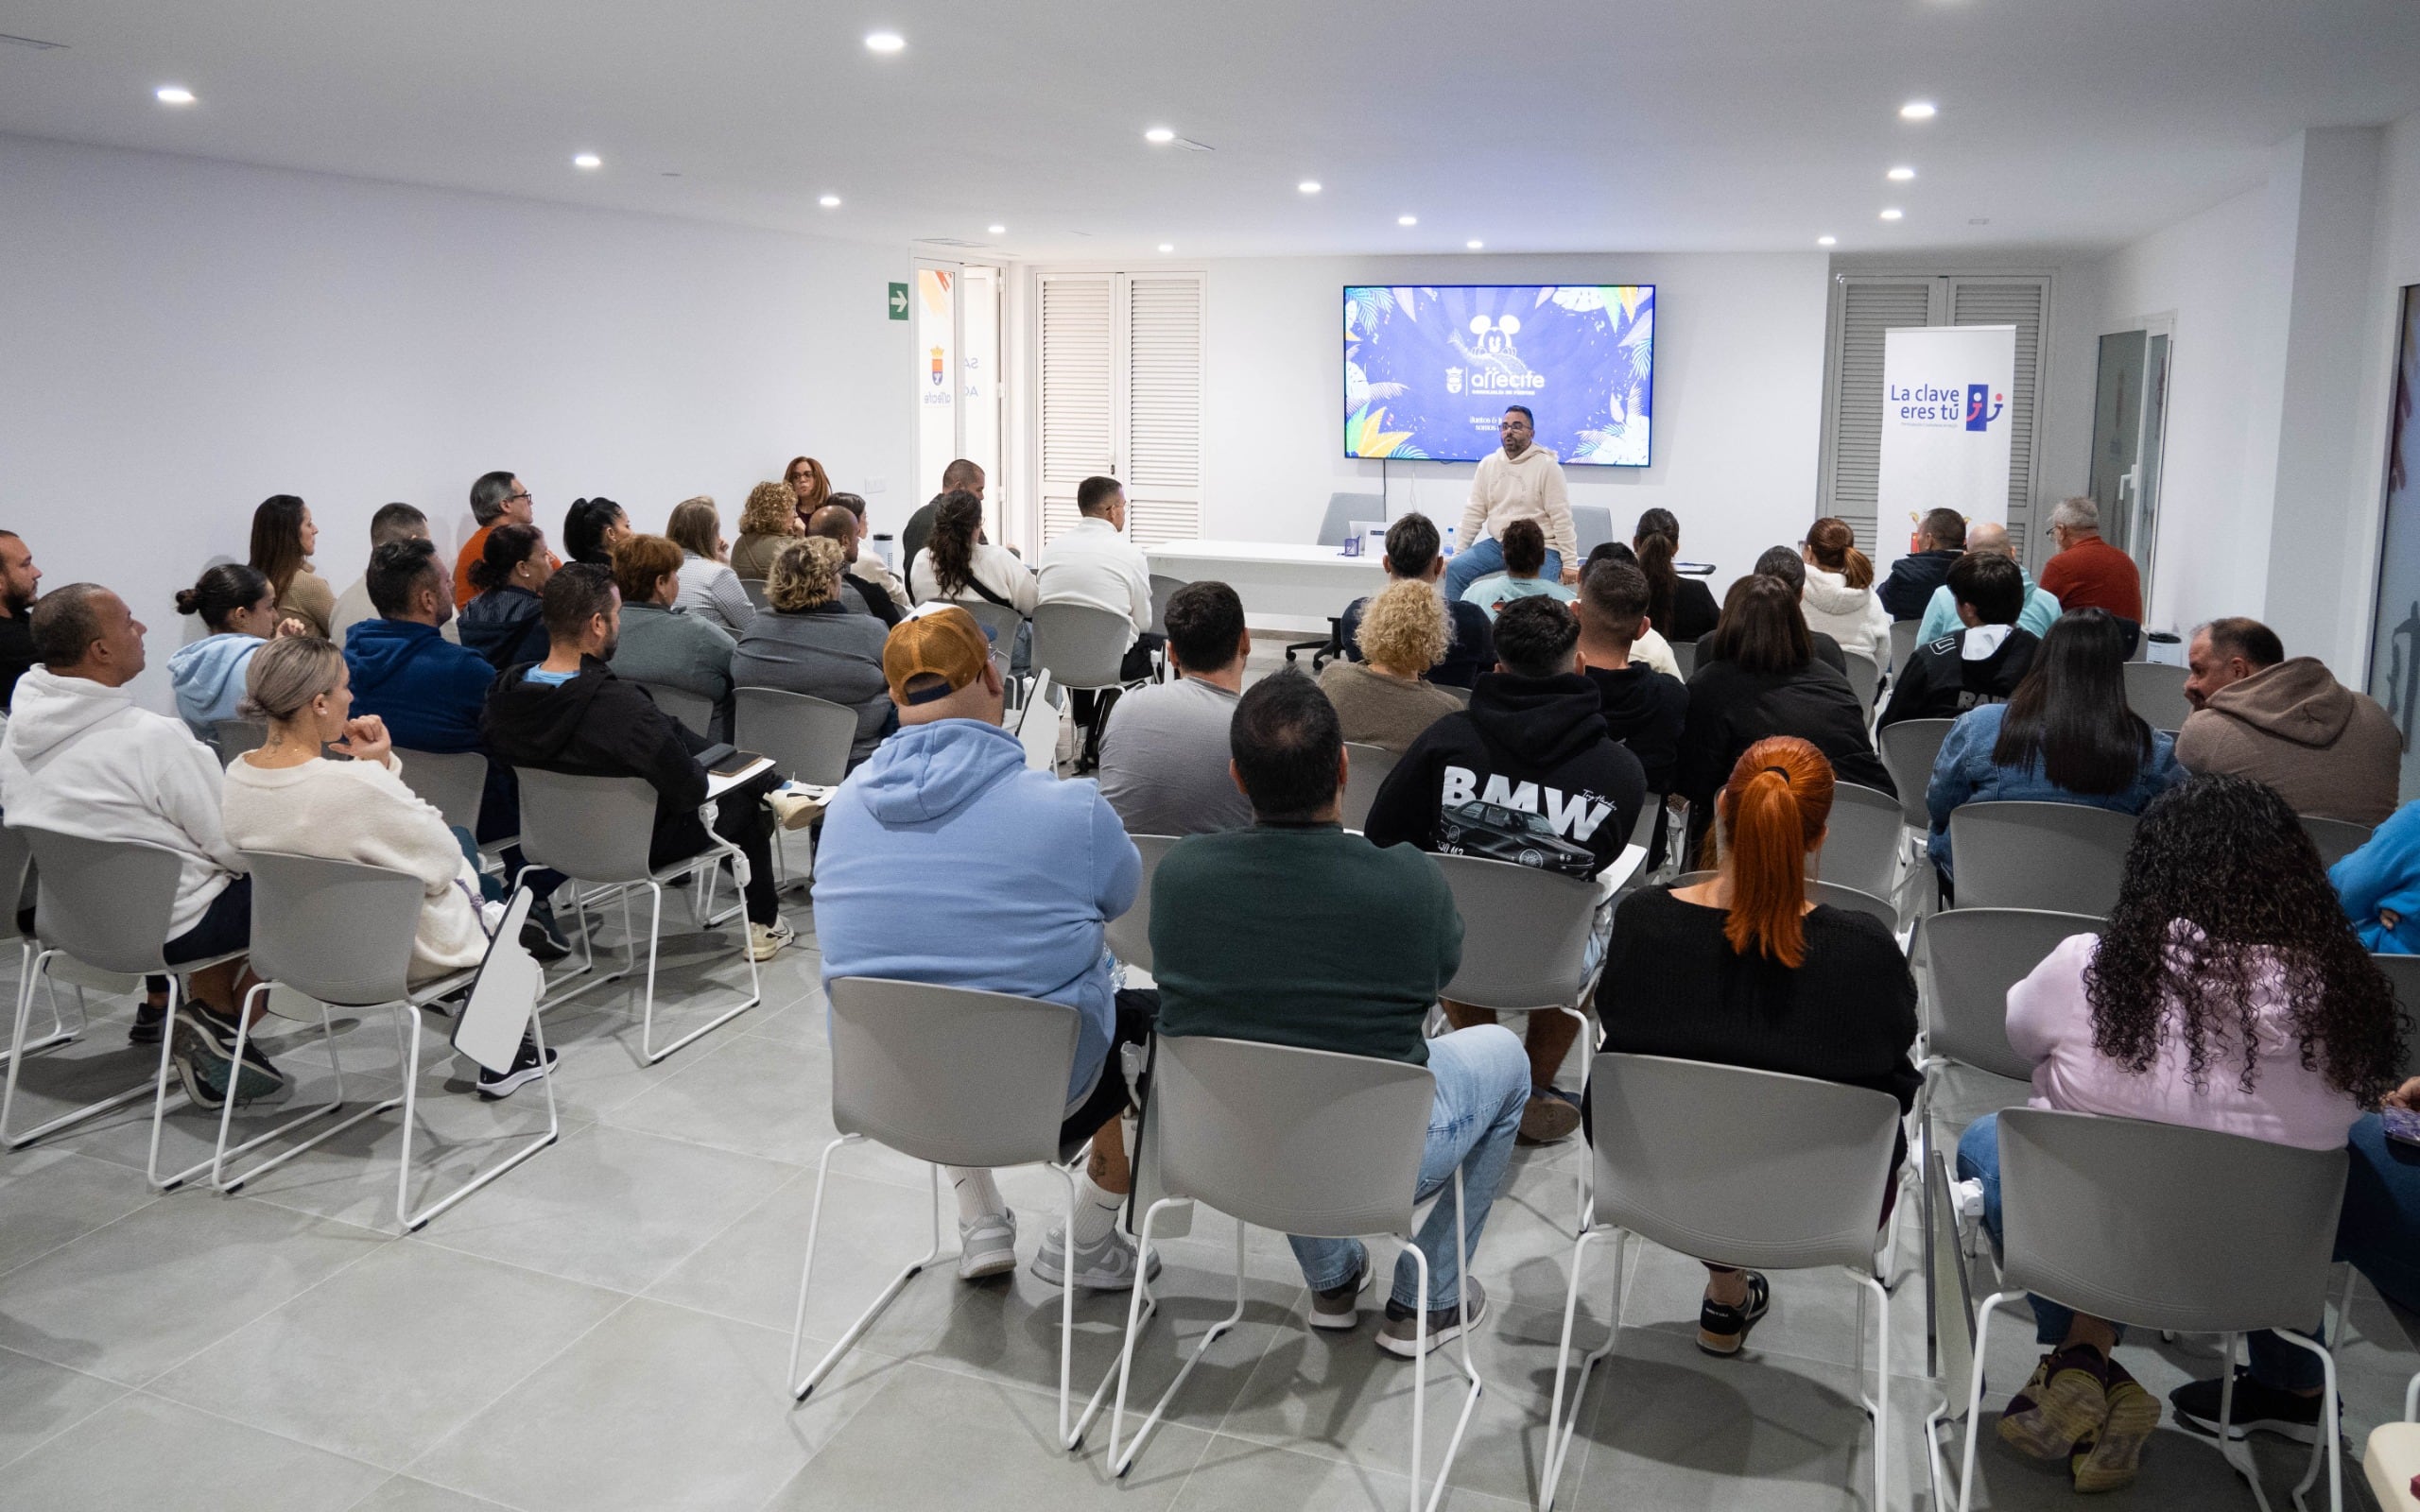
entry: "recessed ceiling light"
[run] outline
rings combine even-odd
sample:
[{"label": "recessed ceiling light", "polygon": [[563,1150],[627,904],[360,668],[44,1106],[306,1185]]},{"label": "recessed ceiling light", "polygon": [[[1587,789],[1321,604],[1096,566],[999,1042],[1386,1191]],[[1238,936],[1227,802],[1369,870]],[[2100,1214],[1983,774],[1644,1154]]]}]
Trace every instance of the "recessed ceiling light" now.
[{"label": "recessed ceiling light", "polygon": [[823,209],[838,208],[841,202],[840,198],[838,195],[826,194],[820,197],[819,203]]},{"label": "recessed ceiling light", "polygon": [[1937,114],[1937,106],[1930,101],[1915,100],[1902,106],[1898,113],[1905,120],[1925,120],[1932,118]]},{"label": "recessed ceiling light", "polygon": [[1886,221],[1896,221],[1903,218],[1904,213],[1900,208],[1884,208],[1880,213],[1879,218]]},{"label": "recessed ceiling light", "polygon": [[592,151],[576,154],[572,161],[575,167],[585,170],[594,170],[602,167],[602,158]]},{"label": "recessed ceiling light", "polygon": [[1824,247],[1831,247],[1837,245],[1837,237],[1829,234],[1817,237],[1817,245]]},{"label": "recessed ceiling light", "polygon": [[160,103],[176,106],[195,104],[196,97],[191,89],[179,85],[164,85],[155,90],[155,97]]},{"label": "recessed ceiling light", "polygon": [[1416,215],[1405,215],[1397,217],[1397,224],[1401,227],[1409,227],[1417,225],[1418,220]]},{"label": "recessed ceiling light", "polygon": [[904,38],[895,32],[879,31],[868,35],[865,39],[865,45],[869,50],[881,54],[889,54],[900,52],[905,46]]},{"label": "recessed ceiling light", "polygon": [[1481,240],[1474,239],[1466,242],[1466,249],[1474,251],[1482,249],[1484,245]]},{"label": "recessed ceiling light", "polygon": [[1886,174],[1887,179],[1893,181],[1910,181],[1917,176],[1912,166],[1901,165],[1892,167]]},{"label": "recessed ceiling light", "polygon": [[1170,243],[1163,243],[1158,245],[1158,250],[1162,253],[1171,253],[1174,249],[1174,246]]},{"label": "recessed ceiling light", "polygon": [[1305,180],[1299,182],[1297,186],[1299,192],[1305,195],[1315,195],[1321,192],[1322,185],[1316,180]]},{"label": "recessed ceiling light", "polygon": [[1003,224],[992,224],[987,227],[987,233],[994,235],[1005,234],[1007,228]]},{"label": "recessed ceiling light", "polygon": [[1148,129],[1145,134],[1147,142],[1155,145],[1166,145],[1175,141],[1175,132],[1170,129],[1163,127]]}]

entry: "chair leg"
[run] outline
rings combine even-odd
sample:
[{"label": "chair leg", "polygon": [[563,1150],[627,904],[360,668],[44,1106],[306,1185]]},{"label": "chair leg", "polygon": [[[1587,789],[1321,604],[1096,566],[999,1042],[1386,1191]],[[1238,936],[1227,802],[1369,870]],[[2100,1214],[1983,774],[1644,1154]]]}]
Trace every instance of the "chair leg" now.
[{"label": "chair leg", "polygon": [[[2313,1459],[2292,1494],[2296,1508],[2308,1512],[2307,1495],[2317,1479],[2324,1460],[2328,1474],[2330,1512],[2342,1512],[2342,1477],[2337,1375],[2331,1349],[2289,1331],[2279,1331],[2276,1336],[2318,1355],[2323,1368],[2322,1422],[2318,1444],[2314,1448]],[[2232,1358],[2228,1374],[2232,1377]]]},{"label": "chair leg", "polygon": [[1592,1228],[1583,1229],[1575,1239],[1550,1409],[1546,1459],[1541,1473],[1540,1512],[1552,1512],[1562,1469],[1576,1429],[1590,1370],[1612,1351],[1619,1328],[1621,1246],[1616,1236],[1613,1319],[1605,1345],[1582,1362],[1567,1420],[1563,1416],[1564,1393],[1582,1280],[1582,1267],[1588,1244],[1600,1230]]},{"label": "chair leg", "polygon": [[[1071,1430],[1070,1414],[1075,1240],[1074,1236],[1080,1190],[1074,1174],[1066,1168],[1054,1164],[1051,1168],[1061,1176],[1066,1190],[1062,1283],[1059,1388],[1059,1440],[1064,1449],[1076,1449],[1080,1434]],[[1144,1252],[1138,1251],[1137,1286],[1143,1281]]]},{"label": "chair leg", "polygon": [[859,1141],[863,1136],[850,1134],[827,1143],[821,1157],[795,1316],[788,1371],[794,1400],[803,1401],[873,1324],[902,1289],[941,1253],[940,1166],[931,1166],[934,1230],[932,1245],[928,1254],[901,1271],[845,1332],[815,1367],[803,1379],[797,1376],[816,1245],[831,1155],[843,1145]]},{"label": "chair leg", "polygon": [[[1484,1383],[1478,1373],[1470,1350],[1470,1330],[1464,1326],[1458,1338],[1461,1371],[1471,1385],[1434,1478],[1426,1512],[1435,1512],[1448,1484],[1450,1470],[1458,1455],[1467,1426],[1484,1391]],[[1463,1188],[1461,1171],[1457,1166],[1454,1181],[1458,1271],[1457,1312],[1468,1306],[1468,1263]],[[1415,1438],[1413,1512],[1420,1512],[1417,1491],[1420,1424],[1415,1422]],[[1424,1380],[1426,1375],[1426,1356],[1423,1353],[1416,1366]],[[1420,1261],[1425,1275],[1425,1254]],[[1415,1400],[1421,1394],[1416,1384]]]},{"label": "chair leg", "polygon": [[[275,1156],[265,1159],[232,1177],[226,1171],[230,1160],[316,1120],[340,1112],[344,1106],[342,1074],[328,1008],[322,1004],[323,1040],[329,1050],[336,1081],[331,1100],[277,1125],[237,1145],[229,1146],[235,1099],[231,1095],[221,1104],[218,1132],[209,1165],[213,1186],[222,1193],[233,1193],[252,1179],[376,1114],[398,1107],[401,1097],[367,1106]],[[240,1069],[253,1005],[271,989],[266,981],[250,989],[244,1000],[236,1040],[235,1063]],[[231,1091],[237,1075],[230,1074]]]},{"label": "chair leg", "polygon": [[[9,1134],[20,1069],[25,1057],[49,1040],[27,1043],[26,1035],[31,1011],[35,978],[39,975],[51,997],[55,1019],[57,1015],[56,988],[47,972],[48,962],[58,952],[43,951],[35,954],[21,975],[5,1079],[5,1091],[0,1092],[0,1143],[10,1149],[21,1148],[49,1135],[150,1095],[164,1103],[170,1037],[164,1026],[157,1079],[147,1080],[123,1092],[60,1116],[23,1133]],[[173,975],[167,1013],[172,1023],[177,999]],[[162,1186],[156,1176],[156,1125],[151,1184]],[[172,1185],[196,1174],[189,1170],[167,1184]]]},{"label": "chair leg", "polygon": [[[1876,1297],[1876,1395],[1867,1404],[1875,1422],[1874,1442],[1875,1508],[1888,1507],[1889,1423],[1890,1378],[1889,1357],[1891,1293],[1877,1277],[1862,1276],[1858,1279]],[[1863,1353],[1864,1343],[1861,1326],[1858,1352]]]},{"label": "chair leg", "polygon": [[[423,1207],[416,1214],[409,1210],[409,1181],[416,1131],[416,1084],[420,1063],[422,1029],[419,1009],[407,1004],[399,1005],[408,1024],[409,1044],[402,1062],[404,1081],[403,1146],[398,1167],[396,1214],[403,1232],[411,1233],[556,1142],[560,1133],[559,1112],[551,1072],[538,1078],[545,1091],[547,1126],[544,1134],[532,1136],[520,1148],[484,1170],[477,1170],[447,1194]],[[533,1010],[528,1021],[542,1068],[544,1064],[546,1050],[541,1019]]]},{"label": "chair leg", "polygon": [[2236,1364],[2239,1334],[2222,1334],[2221,1381],[2221,1400],[2218,1440],[2221,1456],[2245,1481],[2260,1512],[2271,1512],[2271,1506],[2247,1439],[2236,1439],[2231,1432]]},{"label": "chair leg", "polygon": [[1995,1311],[2017,1294],[1996,1292],[1983,1300],[1978,1309],[1973,1367],[1970,1374],[1966,1411],[1966,1429],[1961,1467],[1958,1507],[1960,1512],[1969,1512],[1975,1482],[1977,1443],[1984,1372],[1982,1364],[1987,1347],[1989,1323]]},{"label": "chair leg", "polygon": [[[83,1022],[75,1031],[67,1028],[59,1004],[55,982],[45,976],[52,1026],[41,1039],[20,1042],[20,1038],[12,1036],[10,1048],[0,1056],[12,1061],[22,1055],[33,1053],[74,1040],[82,1032]],[[35,951],[30,942],[21,941],[18,995],[28,1000],[26,1012],[29,1018],[32,975],[30,965]],[[79,990],[79,1009],[83,1006]]]},{"label": "chair leg", "polygon": [[[1120,1452],[1119,1443],[1134,1349],[1142,1317],[1142,1292],[1139,1286],[1130,1297],[1129,1319],[1118,1368],[1118,1389],[1112,1420],[1109,1460],[1117,1477],[1126,1475],[1181,1386],[1214,1342],[1241,1319],[1245,1303],[1245,1268],[1247,1226],[1238,1221],[1236,1232],[1235,1307],[1230,1314],[1214,1324],[1197,1344],[1132,1440]],[[1148,1208],[1138,1237],[1138,1253],[1147,1255],[1151,1226],[1161,1211],[1184,1199],[1164,1196]]]}]

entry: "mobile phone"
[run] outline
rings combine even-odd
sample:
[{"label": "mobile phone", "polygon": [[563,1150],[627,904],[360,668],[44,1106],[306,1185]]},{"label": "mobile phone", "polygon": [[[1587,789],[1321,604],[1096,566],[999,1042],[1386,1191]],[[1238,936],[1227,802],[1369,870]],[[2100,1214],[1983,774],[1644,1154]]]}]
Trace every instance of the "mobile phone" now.
[{"label": "mobile phone", "polygon": [[2388,1139],[2410,1144],[2420,1145],[2420,1111],[2392,1107],[2383,1109],[2384,1133]]}]

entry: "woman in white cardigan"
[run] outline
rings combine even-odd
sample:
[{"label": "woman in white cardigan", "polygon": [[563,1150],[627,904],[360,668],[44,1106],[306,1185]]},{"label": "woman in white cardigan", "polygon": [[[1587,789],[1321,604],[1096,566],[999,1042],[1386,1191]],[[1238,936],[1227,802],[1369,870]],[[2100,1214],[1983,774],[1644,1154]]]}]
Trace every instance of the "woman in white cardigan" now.
[{"label": "woman in white cardigan", "polygon": [[1874,568],[1869,558],[1854,545],[1851,528],[1838,518],[1821,517],[1812,523],[1801,549],[1807,570],[1801,604],[1809,630],[1830,634],[1846,652],[1866,656],[1878,669],[1889,661],[1891,618],[1876,593]]},{"label": "woman in white cardigan", "polygon": [[938,502],[931,538],[911,562],[908,582],[911,594],[920,603],[937,601],[962,603],[989,602],[1029,617],[1039,600],[1036,574],[1011,553],[982,540],[982,504],[972,492],[954,491]]}]

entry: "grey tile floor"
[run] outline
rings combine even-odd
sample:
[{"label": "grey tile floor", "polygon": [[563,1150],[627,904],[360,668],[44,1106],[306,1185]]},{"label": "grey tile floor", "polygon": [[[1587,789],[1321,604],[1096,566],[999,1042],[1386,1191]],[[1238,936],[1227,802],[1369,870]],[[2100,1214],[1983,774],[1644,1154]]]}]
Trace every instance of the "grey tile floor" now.
[{"label": "grey tile floor", "polygon": [[[1056,1307],[1032,1275],[965,1286],[943,1265],[918,1278],[834,1378],[800,1406],[784,1390],[789,1323],[818,1154],[832,1134],[811,918],[796,906],[803,944],[766,968],[764,1005],[653,1068],[638,1063],[633,1000],[611,988],[549,1016],[564,1124],[561,1143],[408,1239],[390,1236],[395,1120],[367,1123],[233,1196],[146,1189],[146,1122],[133,1116],[0,1160],[0,1509],[241,1508],[248,1512],[415,1512],[984,1507],[1236,1508],[1404,1506],[1411,1374],[1357,1333],[1313,1336],[1300,1326],[1304,1288],[1277,1237],[1252,1237],[1245,1321],[1214,1347],[1129,1478],[1108,1474],[1101,1429],[1076,1453],[1054,1448]],[[1847,1508],[1868,1504],[1872,1434],[1858,1402],[1856,1287],[1838,1273],[1777,1276],[1773,1314],[1742,1359],[1712,1361],[1690,1342],[1701,1272],[1681,1257],[1632,1246],[1618,1353],[1593,1383],[1558,1504],[1584,1508]],[[1574,1148],[1522,1153],[1474,1268],[1499,1304],[1476,1350],[1486,1385],[1445,1502],[1469,1512],[1535,1503],[1567,1266]],[[925,1171],[875,1148],[836,1160],[808,1334],[818,1352],[930,1232]],[[1892,1312],[1892,1504],[1926,1507],[1922,1289],[1910,1273]],[[2351,1443],[2397,1410],[2412,1359],[2375,1298],[2361,1293],[2341,1351]],[[1233,1228],[1208,1212],[1165,1248],[1164,1315],[1186,1345],[1227,1309]],[[450,1056],[432,1051],[422,1106],[450,1170],[542,1116],[534,1091],[493,1108],[477,1103]],[[123,1045],[124,1000],[95,1001],[102,1021],[81,1043],[28,1061],[23,1096],[35,1115],[147,1069]],[[2251,1498],[2205,1443],[2165,1429],[2119,1509],[2251,1506]],[[673,1025],[745,979],[717,937],[692,932],[675,906],[664,988]],[[2064,1480],[1997,1450],[1984,1445],[1979,1505],[2048,1509],[2070,1504]],[[1123,1297],[1079,1303],[1079,1397],[1115,1361]],[[2206,1342],[2128,1347],[2127,1361],[2156,1392],[2213,1368]],[[1032,1171],[1007,1177],[1031,1255],[1058,1182]],[[354,1072],[392,1067],[392,1029],[374,1019],[344,1030]],[[1604,1245],[1590,1259],[1581,1338],[1602,1339],[1613,1267]],[[1995,1404],[2031,1367],[2021,1325],[1991,1355]],[[1137,1389],[1156,1395],[1175,1367],[1166,1325],[1146,1340]],[[1443,1369],[1433,1378],[1426,1448],[1432,1468],[1459,1400]],[[202,1123],[172,1114],[165,1159],[202,1151]],[[2270,1493],[2280,1496],[2301,1462],[2264,1446]],[[307,1079],[316,1057],[299,1047],[277,1054]]]}]

